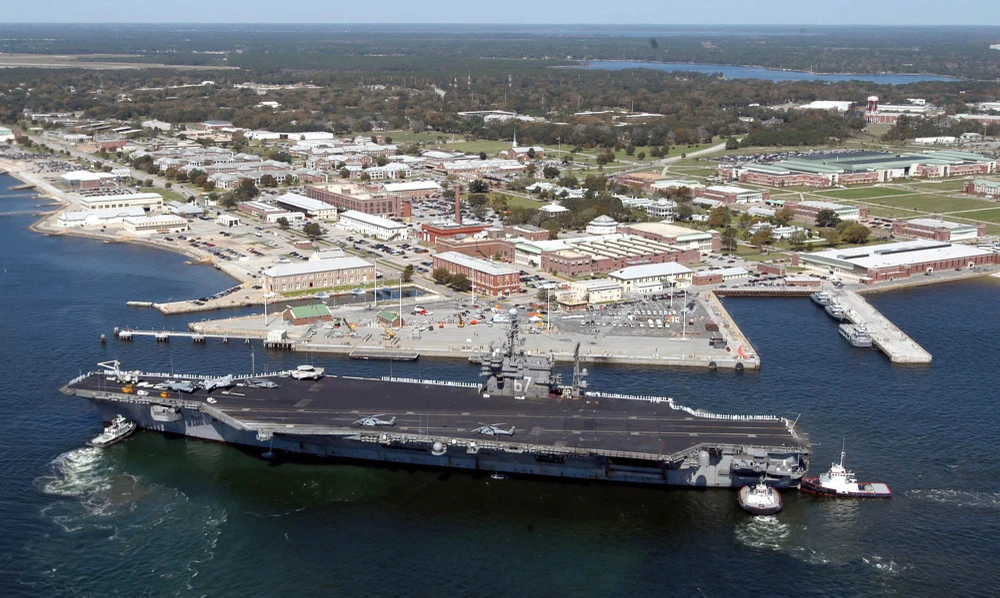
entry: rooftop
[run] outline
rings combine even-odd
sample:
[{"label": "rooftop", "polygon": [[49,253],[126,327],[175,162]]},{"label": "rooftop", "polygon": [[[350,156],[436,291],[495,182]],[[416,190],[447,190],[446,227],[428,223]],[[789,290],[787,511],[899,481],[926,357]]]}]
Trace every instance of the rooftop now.
[{"label": "rooftop", "polygon": [[640,265],[627,267],[610,273],[608,276],[618,279],[625,280],[683,275],[691,274],[693,270],[675,262],[664,262],[666,263]]},{"label": "rooftop", "polygon": [[375,226],[391,229],[401,229],[408,228],[406,224],[400,223],[389,219],[374,215],[367,214],[356,210],[349,210],[344,212],[340,216],[341,220],[351,220],[366,223]]},{"label": "rooftop", "polygon": [[335,206],[324,202],[293,193],[285,193],[275,199],[280,203],[304,210],[309,211],[321,211],[336,210]]},{"label": "rooftop", "polygon": [[499,275],[518,274],[518,270],[502,264],[487,260],[472,257],[456,252],[444,252],[436,255],[436,258],[477,271],[492,275]]},{"label": "rooftop", "polygon": [[932,218],[916,218],[908,221],[908,223],[929,228],[942,228],[954,230],[957,229],[963,229],[976,228],[975,225],[958,223]]},{"label": "rooftop", "polygon": [[263,275],[272,278],[277,277],[317,273],[367,267],[374,267],[372,263],[359,257],[347,257],[287,264],[282,264],[263,271]]}]

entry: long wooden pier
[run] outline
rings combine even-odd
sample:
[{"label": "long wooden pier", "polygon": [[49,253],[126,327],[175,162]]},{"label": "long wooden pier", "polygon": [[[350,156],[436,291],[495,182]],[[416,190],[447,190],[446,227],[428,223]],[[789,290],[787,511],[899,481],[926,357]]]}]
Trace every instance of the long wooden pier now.
[{"label": "long wooden pier", "polygon": [[926,364],[932,362],[932,355],[896,326],[862,297],[854,292],[841,289],[830,292],[834,300],[844,308],[847,319],[856,324],[865,326],[875,345],[886,354],[893,363],[908,364]]}]

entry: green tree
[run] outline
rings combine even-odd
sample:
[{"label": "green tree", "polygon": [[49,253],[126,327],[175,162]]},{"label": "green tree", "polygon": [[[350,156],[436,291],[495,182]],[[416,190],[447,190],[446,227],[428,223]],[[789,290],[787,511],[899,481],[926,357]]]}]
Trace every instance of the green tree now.
[{"label": "green tree", "polygon": [[260,182],[261,186],[269,188],[273,188],[277,186],[277,181],[275,177],[270,174],[265,174],[260,177]]},{"label": "green tree", "polygon": [[645,160],[646,156],[645,152],[640,151],[637,155],[637,159],[641,162]]},{"label": "green tree", "polygon": [[438,284],[443,285],[447,285],[451,282],[452,276],[450,272],[444,267],[440,267],[434,269],[432,273],[432,277],[434,281]]},{"label": "green tree", "polygon": [[450,286],[455,290],[459,292],[469,292],[472,288],[472,281],[467,278],[464,274],[458,273],[451,277],[450,282]]},{"label": "green tree", "polygon": [[338,173],[339,176],[344,179],[348,179],[350,176],[350,171],[345,167],[346,168],[341,168]]},{"label": "green tree", "polygon": [[289,228],[290,224],[287,218],[282,216],[278,218],[276,222],[281,230],[286,230]]},{"label": "green tree", "polygon": [[572,188],[576,188],[579,184],[578,178],[571,174],[567,174],[560,177],[558,181],[558,184],[563,187]]},{"label": "green tree", "polygon": [[479,151],[479,159],[481,160],[485,160],[487,159],[487,155],[485,151],[481,151],[480,153]]},{"label": "green tree", "polygon": [[839,216],[831,209],[823,209],[818,212],[815,218],[816,225],[824,228],[836,226],[840,221]]},{"label": "green tree", "polygon": [[254,179],[245,178],[240,180],[239,186],[234,190],[238,201],[242,202],[251,200],[259,196],[260,192],[253,180]]},{"label": "green tree", "polygon": [[389,162],[389,158],[383,155],[378,155],[375,159],[376,165],[380,167],[386,166]]},{"label": "green tree", "polygon": [[841,238],[844,242],[854,244],[861,244],[867,241],[871,232],[867,226],[857,222],[851,222],[839,232]]},{"label": "green tree", "polygon": [[319,224],[315,222],[309,222],[303,226],[303,233],[307,235],[310,239],[314,240],[322,236],[322,230]]},{"label": "green tree", "polygon": [[726,227],[721,234],[721,238],[722,248],[728,252],[732,252],[736,251],[738,243],[738,233],[736,229],[731,227]]},{"label": "green tree", "polygon": [[792,247],[797,250],[801,250],[805,245],[807,238],[806,234],[802,231],[796,231],[790,236],[789,240]]},{"label": "green tree", "polygon": [[549,179],[555,179],[560,176],[560,170],[553,166],[545,166],[542,171],[544,178]]},{"label": "green tree", "polygon": [[772,231],[771,227],[762,227],[750,237],[750,243],[760,250],[766,245],[770,243],[772,239]]},{"label": "green tree", "polygon": [[679,220],[685,221],[690,219],[693,215],[695,211],[693,205],[689,202],[679,202],[675,211],[675,217]]},{"label": "green tree", "polygon": [[534,147],[530,147],[527,152],[527,155],[529,159],[534,159],[536,154]]},{"label": "green tree", "polygon": [[725,150],[735,150],[740,147],[739,143],[735,137],[728,137],[725,143]]},{"label": "green tree", "polygon": [[407,283],[411,282],[414,274],[414,267],[412,264],[408,264],[402,271],[401,276],[401,281]]},{"label": "green tree", "polygon": [[793,220],[794,216],[794,211],[787,207],[782,207],[775,212],[774,219],[777,224],[781,226],[786,226]]},{"label": "green tree", "polygon": [[824,230],[821,234],[822,238],[826,241],[829,246],[834,247],[840,242],[839,234],[836,229],[831,228]]},{"label": "green tree", "polygon": [[724,206],[717,206],[710,211],[707,223],[710,228],[717,229],[723,229],[729,226],[731,221],[731,215],[729,210]]},{"label": "green tree", "polygon": [[469,192],[475,194],[484,194],[489,192],[490,188],[489,184],[485,181],[481,179],[476,179],[469,184]]}]

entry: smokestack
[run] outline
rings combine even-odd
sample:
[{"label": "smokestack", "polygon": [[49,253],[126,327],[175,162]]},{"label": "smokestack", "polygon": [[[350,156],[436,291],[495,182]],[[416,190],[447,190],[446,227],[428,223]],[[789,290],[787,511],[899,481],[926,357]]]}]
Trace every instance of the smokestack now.
[{"label": "smokestack", "polygon": [[461,225],[462,223],[461,205],[460,192],[460,186],[456,185],[455,188],[455,202],[454,206],[455,212],[455,223]]}]

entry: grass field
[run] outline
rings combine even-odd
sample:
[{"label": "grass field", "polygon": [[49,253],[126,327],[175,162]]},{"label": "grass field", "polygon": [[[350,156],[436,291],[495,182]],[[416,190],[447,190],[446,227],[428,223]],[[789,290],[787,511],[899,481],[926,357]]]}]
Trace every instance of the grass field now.
[{"label": "grass field", "polygon": [[922,215],[916,212],[897,209],[872,206],[870,206],[868,212],[871,217],[886,218],[914,218],[919,217]]},{"label": "grass field", "polygon": [[184,201],[184,196],[180,193],[175,191],[157,188],[141,188],[139,192],[148,192],[160,194],[164,201]]},{"label": "grass field", "polygon": [[513,195],[509,195],[505,193],[496,193],[494,194],[501,197],[506,201],[508,208],[522,207],[524,208],[537,209],[548,203],[546,202],[533,200],[518,196]]},{"label": "grass field", "polygon": [[856,188],[842,189],[819,192],[819,195],[842,199],[868,199],[876,197],[901,195],[913,192],[889,187],[860,187]]},{"label": "grass field", "polygon": [[910,195],[888,198],[871,199],[870,203],[884,206],[906,208],[933,213],[943,213],[983,208],[987,208],[996,205],[992,202],[975,199],[945,197],[936,195]]},{"label": "grass field", "polygon": [[956,215],[955,219],[961,218],[967,220],[977,220],[985,222],[1000,223],[1000,208],[996,208],[994,209],[986,210],[969,213],[968,214]]},{"label": "grass field", "polygon": [[938,182],[933,182],[927,181],[910,185],[913,187],[929,193],[944,192],[952,192],[962,190],[967,181],[965,180],[942,180]]}]

